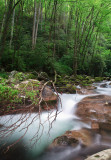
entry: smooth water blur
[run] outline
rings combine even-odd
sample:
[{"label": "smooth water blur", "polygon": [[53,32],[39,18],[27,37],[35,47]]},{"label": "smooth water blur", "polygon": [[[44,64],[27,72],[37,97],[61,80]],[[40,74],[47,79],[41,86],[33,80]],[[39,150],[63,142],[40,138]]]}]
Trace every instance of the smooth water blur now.
[{"label": "smooth water blur", "polygon": [[[96,93],[107,95],[111,95],[111,87],[110,83],[111,85],[111,81],[105,81],[98,83],[94,83],[94,87],[95,85],[97,87],[96,91],[98,92]],[[103,87],[100,85],[102,85],[105,84],[107,86]]]},{"label": "smooth water blur", "polygon": [[[90,125],[86,125],[85,123],[81,122],[79,122],[79,118],[75,115],[76,108],[77,108],[76,104],[83,98],[85,97],[85,95],[71,94],[63,94],[61,95],[60,96],[61,100],[58,107],[58,111],[57,118],[56,115],[56,110],[49,112],[44,112],[39,116],[41,117],[37,116],[37,113],[34,113],[30,115],[28,113],[27,115],[23,114],[13,115],[9,115],[5,116],[0,119],[0,124],[4,125],[4,129],[5,128],[15,123],[16,127],[18,125],[20,125],[11,135],[4,139],[9,143],[11,143],[15,141],[24,135],[23,140],[25,147],[26,145],[28,149],[29,148],[30,155],[32,155],[32,157],[35,157],[43,152],[44,149],[57,137],[63,134],[68,130],[75,129],[79,129],[84,126],[90,127]],[[27,126],[28,126],[28,130],[27,131]],[[56,117],[56,121],[55,118],[55,116]]]}]

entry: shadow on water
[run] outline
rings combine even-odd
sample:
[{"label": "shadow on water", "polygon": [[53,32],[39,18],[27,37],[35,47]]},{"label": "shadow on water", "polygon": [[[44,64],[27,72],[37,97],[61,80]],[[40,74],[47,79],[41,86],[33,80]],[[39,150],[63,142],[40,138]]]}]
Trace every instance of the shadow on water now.
[{"label": "shadow on water", "polygon": [[0,160],[31,160],[30,155],[29,157],[28,151],[26,147],[23,146],[25,145],[21,142],[22,143],[19,143],[10,148],[9,151],[6,152],[6,148],[8,145],[4,147],[1,147],[0,150]]}]

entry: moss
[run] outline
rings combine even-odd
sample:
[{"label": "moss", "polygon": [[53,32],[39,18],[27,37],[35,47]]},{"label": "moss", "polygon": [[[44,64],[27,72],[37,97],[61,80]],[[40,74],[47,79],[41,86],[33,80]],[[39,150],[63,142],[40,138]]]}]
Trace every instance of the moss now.
[{"label": "moss", "polygon": [[26,81],[20,83],[20,84],[14,86],[14,88],[21,89],[26,88],[24,87],[28,88],[39,87],[40,82],[36,80],[31,79]]},{"label": "moss", "polygon": [[95,81],[98,82],[103,81],[103,77],[95,77]]},{"label": "moss", "polygon": [[70,92],[68,93],[74,93],[72,94],[76,93],[76,86],[71,84],[67,84],[66,87],[66,91]]},{"label": "moss", "polygon": [[77,75],[76,78],[80,80],[83,80],[85,78],[83,76],[79,75]]},{"label": "moss", "polygon": [[92,86],[89,84],[84,84],[83,82],[82,86]]},{"label": "moss", "polygon": [[92,78],[90,76],[85,76],[87,77],[84,79],[89,80]]},{"label": "moss", "polygon": [[71,88],[73,86],[71,84],[67,84],[66,87],[67,88]]},{"label": "moss", "polygon": [[32,79],[36,77],[32,74],[30,73],[17,72],[19,73],[17,73],[14,75],[14,79],[21,81],[29,79]]}]

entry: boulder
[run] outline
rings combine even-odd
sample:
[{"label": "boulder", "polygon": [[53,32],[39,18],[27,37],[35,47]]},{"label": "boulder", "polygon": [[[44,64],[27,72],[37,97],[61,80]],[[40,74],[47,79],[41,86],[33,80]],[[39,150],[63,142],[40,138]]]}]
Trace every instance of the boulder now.
[{"label": "boulder", "polygon": [[92,96],[84,98],[81,102],[78,103],[78,105],[77,109],[76,114],[83,119],[92,120],[90,121],[95,120],[99,122],[111,123],[111,96],[103,95],[98,95],[96,96]]},{"label": "boulder", "polygon": [[111,149],[107,149],[107,150],[102,151],[91,156],[84,160],[111,160]]},{"label": "boulder", "polygon": [[95,77],[95,82],[98,82],[103,81],[104,78],[102,77]]},{"label": "boulder", "polygon": [[16,84],[20,82],[28,79],[32,79],[36,77],[31,73],[25,73],[16,71],[12,71],[9,76],[7,82],[8,84],[12,83]]},{"label": "boulder", "polygon": [[56,101],[57,100],[57,96],[50,88],[46,86],[46,88],[45,86],[42,92],[42,96],[43,100],[47,102],[48,101]]},{"label": "boulder", "polygon": [[20,90],[25,90],[25,89],[29,90],[29,91],[33,89],[34,90],[40,89],[41,86],[40,81],[33,79],[29,79],[25,81],[22,81],[22,82],[15,85],[14,88]]},{"label": "boulder", "polygon": [[49,80],[49,77],[47,73],[45,72],[40,72],[38,75],[38,79],[41,80]]},{"label": "boulder", "polygon": [[103,84],[101,84],[100,87],[103,88],[107,88],[107,84],[105,83]]},{"label": "boulder", "polygon": [[83,144],[81,145],[90,146],[92,143],[92,131],[87,129],[81,129],[81,130],[67,131],[65,135],[67,135],[69,137],[74,138],[80,142]]},{"label": "boulder", "polygon": [[92,129],[97,130],[100,128],[99,123],[95,121],[92,121],[91,126]]},{"label": "boulder", "polygon": [[62,135],[62,136],[56,138],[53,142],[49,147],[50,148],[52,148],[62,146],[71,146],[76,147],[79,143],[80,142],[76,139],[72,137],[70,137],[66,135]]},{"label": "boulder", "polygon": [[99,124],[99,128],[102,130],[111,131],[111,123],[100,122]]},{"label": "boulder", "polygon": [[76,94],[76,86],[72,84],[67,84],[65,88],[66,90],[66,92],[74,94],[75,92]]},{"label": "boulder", "polygon": [[71,146],[75,147],[76,146],[80,143],[85,146],[90,146],[93,142],[92,135],[92,131],[87,129],[82,129],[80,130],[68,131],[63,135],[59,137],[56,138],[50,146],[49,148],[51,148],[59,146]]},{"label": "boulder", "polygon": [[[44,89],[43,86],[43,85],[40,81],[33,79],[28,79],[30,80],[23,81],[20,83],[14,86],[14,88],[20,90],[21,92],[20,97],[26,98],[25,99],[26,102],[24,103],[31,103],[31,99],[32,99],[34,95],[35,102],[39,99],[40,95],[41,89],[42,91],[42,94],[41,95],[43,100],[42,105],[42,109],[47,110],[53,109],[57,107],[57,103],[58,97],[48,86],[45,86]],[[33,95],[32,95],[29,93],[33,93]],[[27,92],[29,92],[28,94],[27,96]],[[46,104],[45,102],[47,102],[47,106]],[[42,87],[43,89],[43,91],[42,89]]]},{"label": "boulder", "polygon": [[82,88],[77,88],[77,93],[79,94],[86,95],[91,94],[95,94],[96,93],[94,89],[96,89],[96,87],[94,86],[89,85],[87,86],[82,87],[84,86],[80,87]]}]

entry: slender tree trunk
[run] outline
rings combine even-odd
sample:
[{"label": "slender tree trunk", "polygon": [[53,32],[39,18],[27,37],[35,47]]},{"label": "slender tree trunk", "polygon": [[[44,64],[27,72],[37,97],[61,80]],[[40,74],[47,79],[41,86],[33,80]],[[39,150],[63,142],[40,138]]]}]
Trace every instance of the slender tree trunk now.
[{"label": "slender tree trunk", "polygon": [[32,49],[35,49],[37,39],[38,33],[38,27],[40,18],[41,10],[41,0],[40,0],[38,8],[38,13],[37,10],[37,5],[36,0],[34,2],[34,15],[33,26],[32,39]]},{"label": "slender tree trunk", "polygon": [[53,41],[54,45],[53,56],[53,59],[55,57],[56,47],[56,16],[57,4],[57,0],[54,0],[54,21],[53,19],[54,23],[54,43]]},{"label": "slender tree trunk", "polygon": [[[12,45],[13,34],[14,32],[14,26],[15,14],[15,7],[13,11],[12,21],[11,34],[10,45],[10,49]],[[14,1],[14,6],[15,4],[15,0]]]},{"label": "slender tree trunk", "polygon": [[41,30],[42,32],[42,28],[43,16],[43,8],[41,3]]},{"label": "slender tree trunk", "polygon": [[74,75],[78,74],[77,73],[77,50],[78,46],[77,39],[78,34],[77,36],[78,32],[78,9],[76,9],[76,13],[75,22],[75,37],[74,50],[74,56],[73,67]]},{"label": "slender tree trunk", "polygon": [[9,25],[12,11],[13,7],[13,0],[10,0],[8,4],[8,10],[6,14],[6,16],[4,24],[3,32],[1,38],[1,44],[0,57],[0,59],[4,51],[6,39]]},{"label": "slender tree trunk", "polygon": [[4,26],[4,25],[6,14],[5,12],[4,14],[1,27],[0,36],[0,40],[1,42],[2,33]]},{"label": "slender tree trunk", "polygon": [[38,28],[40,17],[41,4],[41,0],[40,0],[38,9],[38,13],[36,26],[35,31],[35,38],[34,47],[35,47],[38,35]]},{"label": "slender tree trunk", "polygon": [[37,7],[36,0],[34,2],[34,13],[33,26],[32,39],[32,49],[34,49],[35,45],[35,31],[36,21],[37,11]]},{"label": "slender tree trunk", "polygon": [[10,22],[11,16],[13,12],[13,11],[18,4],[19,4],[21,0],[18,0],[15,4],[14,6],[13,4],[13,0],[9,0],[7,6],[6,18],[5,18],[3,31],[2,34],[0,44],[1,48],[0,53],[0,60],[2,56],[2,55],[4,52],[6,41],[8,30]]}]

